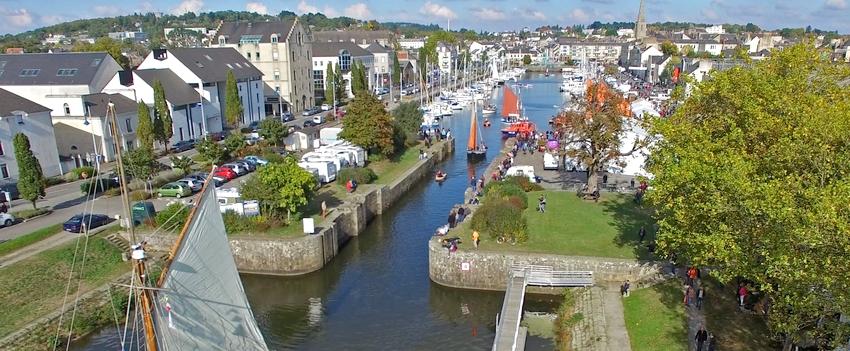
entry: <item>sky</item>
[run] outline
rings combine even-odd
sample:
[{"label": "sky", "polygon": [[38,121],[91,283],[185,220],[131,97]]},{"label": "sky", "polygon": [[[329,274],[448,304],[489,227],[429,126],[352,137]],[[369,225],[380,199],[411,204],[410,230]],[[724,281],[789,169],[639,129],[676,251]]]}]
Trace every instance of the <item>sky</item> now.
[{"label": "sky", "polygon": [[[0,0],[0,33],[16,33],[69,20],[121,15],[136,12],[158,12],[180,14],[190,11],[195,12],[222,10],[246,10],[261,13],[276,14],[285,9],[296,13],[321,12],[331,17],[341,15],[367,20],[412,22],[478,30],[494,31],[520,29],[526,26],[532,28],[547,24],[571,25],[576,24],[588,24],[594,21],[635,21],[640,0],[368,0],[149,0],[145,1],[131,0],[117,1],[85,0],[34,1],[30,0]],[[842,33],[850,33],[850,0],[646,0],[646,13],[648,22],[683,21],[706,23],[754,23],[766,29],[811,26],[826,30],[837,30]]]}]

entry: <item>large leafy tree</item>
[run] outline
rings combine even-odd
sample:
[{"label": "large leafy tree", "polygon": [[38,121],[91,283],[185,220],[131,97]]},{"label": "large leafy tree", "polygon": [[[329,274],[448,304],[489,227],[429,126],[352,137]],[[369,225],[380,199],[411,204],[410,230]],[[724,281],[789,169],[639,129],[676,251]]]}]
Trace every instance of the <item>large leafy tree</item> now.
[{"label": "large leafy tree", "polygon": [[566,156],[577,160],[587,167],[587,191],[591,193],[598,189],[598,179],[599,173],[612,163],[620,161],[622,157],[629,156],[645,147],[649,140],[645,137],[636,137],[631,145],[623,145],[621,141],[627,133],[635,133],[644,124],[641,117],[635,118],[625,115],[629,113],[624,107],[624,100],[615,90],[609,89],[605,83],[593,83],[588,86],[585,99],[579,100],[576,110],[560,114],[553,121],[554,128],[561,132],[561,142],[566,148]]},{"label": "large leafy tree", "polygon": [[393,129],[392,120],[389,114],[385,109],[382,103],[372,94],[357,94],[351,103],[343,123],[343,129],[339,136],[343,139],[347,140],[368,150],[370,154],[379,154],[387,157],[392,155],[395,151],[393,140]]},{"label": "large leafy tree", "polygon": [[230,126],[235,127],[240,123],[243,112],[243,107],[238,94],[238,89],[236,79],[232,71],[228,71],[225,87],[225,119]]},{"label": "large leafy tree", "polygon": [[356,96],[359,92],[363,91],[368,89],[368,84],[366,79],[366,75],[365,68],[362,62],[357,60],[352,63],[351,76],[352,81],[351,84],[352,90]]},{"label": "large leafy tree", "polygon": [[203,139],[196,145],[196,149],[203,159],[213,164],[218,164],[226,159],[228,155],[227,151],[219,144],[209,139]]},{"label": "large leafy tree", "polygon": [[277,146],[288,133],[287,128],[280,120],[271,118],[269,119],[264,119],[259,125],[259,129],[258,134],[271,144]]},{"label": "large leafy tree", "polygon": [[287,223],[291,221],[291,214],[298,211],[300,207],[306,205],[313,195],[317,185],[315,179],[312,174],[299,167],[295,159],[287,156],[282,162],[269,164],[259,169],[254,176],[246,182],[241,191],[244,198],[258,200],[264,213],[268,215],[280,218],[285,214]]},{"label": "large leafy tree", "polygon": [[660,48],[663,54],[666,55],[675,56],[679,54],[679,50],[677,46],[670,41],[669,40],[662,43]]},{"label": "large leafy tree", "polygon": [[324,101],[332,104],[335,103],[334,99],[339,99],[342,97],[335,94],[334,88],[336,83],[336,75],[333,69],[333,65],[330,61],[327,65],[325,73],[325,78]]},{"label": "large leafy tree", "polygon": [[30,201],[34,209],[36,208],[36,202],[39,197],[45,196],[45,191],[46,185],[41,165],[38,160],[32,152],[30,142],[27,136],[22,133],[17,133],[14,137],[13,142],[15,157],[18,167],[18,179],[17,188],[21,198]]},{"label": "large leafy tree", "polygon": [[649,197],[657,207],[659,218],[658,249],[666,253],[675,253],[695,265],[716,267],[710,272],[724,282],[734,281],[738,277],[749,280],[770,300],[769,325],[773,331],[785,337],[786,345],[803,340],[816,342],[821,349],[834,349],[848,340],[848,325],[838,321],[838,314],[850,314],[850,275],[843,270],[850,265],[850,142],[850,90],[847,86],[850,70],[847,66],[830,64],[826,55],[807,43],[777,51],[765,61],[712,74],[711,78],[696,87],[691,95],[668,120],[660,120],[654,128],[662,137],[653,149],[651,171],[656,176]]},{"label": "large leafy tree", "polygon": [[173,136],[173,129],[171,113],[167,103],[164,87],[160,81],[156,80],[153,87],[154,93],[155,117],[153,127],[154,138],[162,144],[167,151],[169,147],[168,143]]},{"label": "large leafy tree", "polygon": [[149,107],[142,100],[138,104],[138,123],[136,133],[138,139],[141,146],[146,148],[153,149],[155,137]]},{"label": "large leafy tree", "polygon": [[532,61],[531,57],[527,54],[523,56],[522,61],[523,65],[529,65]]},{"label": "large leafy tree", "polygon": [[407,102],[399,104],[392,112],[392,115],[395,121],[406,134],[414,134],[418,132],[423,122],[423,113],[419,108],[419,104],[416,102]]},{"label": "large leafy tree", "polygon": [[124,156],[124,161],[127,168],[127,172],[135,179],[149,180],[156,175],[156,160],[151,148],[143,146],[126,152]]}]

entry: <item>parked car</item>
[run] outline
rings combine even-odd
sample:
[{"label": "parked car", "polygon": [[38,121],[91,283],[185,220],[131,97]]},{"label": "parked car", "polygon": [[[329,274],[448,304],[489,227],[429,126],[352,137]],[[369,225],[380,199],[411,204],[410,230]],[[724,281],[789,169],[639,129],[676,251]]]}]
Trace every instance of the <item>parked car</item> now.
[{"label": "parked car", "polygon": [[248,168],[247,170],[244,166],[234,163],[226,163],[228,164],[221,165],[220,168],[225,168],[230,169],[235,172],[238,176],[241,176],[248,173]]},{"label": "parked car", "polygon": [[312,118],[314,125],[319,125],[324,123],[325,121],[325,119],[323,115],[317,115]]},{"label": "parked car", "polygon": [[81,233],[86,231],[86,227],[90,230],[107,224],[110,220],[108,216],[101,214],[79,214],[71,217],[70,219],[63,223],[63,230],[74,233]]},{"label": "parked car", "polygon": [[232,163],[240,165],[245,167],[247,171],[248,172],[252,172],[256,170],[256,165],[248,161],[242,159],[238,159],[231,162]]},{"label": "parked car", "polygon": [[[16,182],[14,183],[8,183],[0,185],[0,193],[4,193],[8,191],[10,200],[14,200],[20,198],[19,192],[17,188],[17,184]],[[6,199],[0,198],[0,200],[4,200]]]},{"label": "parked car", "polygon": [[220,141],[224,139],[226,135],[224,132],[215,132],[213,133],[208,133],[208,136],[209,140],[214,141]]},{"label": "parked car", "polygon": [[187,151],[195,147],[195,140],[191,139],[189,140],[180,141],[172,145],[172,148],[174,152],[182,152]]},{"label": "parked car", "polygon": [[203,186],[204,182],[196,179],[190,178],[184,178],[177,181],[175,182],[182,184],[184,184],[190,188],[192,192],[196,192],[201,190]]},{"label": "parked car", "polygon": [[238,175],[236,172],[229,168],[221,168],[221,167],[216,169],[216,170],[213,174],[214,177],[217,177],[222,179],[226,182],[234,179],[238,177]]},{"label": "parked car", "polygon": [[187,175],[185,178],[190,178],[198,180],[204,182],[209,176],[209,174],[205,172],[198,172]]},{"label": "parked car", "polygon": [[252,131],[254,131],[254,132],[258,130],[260,121],[254,121],[250,123],[247,128],[248,128]]},{"label": "parked car", "polygon": [[173,182],[164,185],[157,190],[158,197],[174,197],[179,198],[192,195],[192,191],[190,187],[186,184],[181,183],[177,182]]},{"label": "parked car", "polygon": [[293,133],[297,131],[299,131],[303,128],[301,126],[293,125],[288,127],[288,133]]},{"label": "parked car", "polygon": [[260,139],[259,137],[251,136],[246,136],[244,139],[245,143],[248,145],[255,145]]},{"label": "parked car", "polygon": [[252,155],[248,155],[244,159],[249,162],[253,162],[255,165],[260,166],[265,165],[269,163],[269,161],[260,157]]},{"label": "parked car", "polygon": [[285,122],[294,121],[295,119],[291,112],[284,112],[282,116],[281,117],[282,122]]},{"label": "parked car", "polygon": [[332,109],[332,106],[330,104],[324,103],[326,104],[322,104],[320,108],[321,108],[321,111],[327,111]]},{"label": "parked car", "polygon": [[337,119],[341,119],[342,118],[346,115],[346,111],[341,109],[338,109],[336,115]]},{"label": "parked car", "polygon": [[224,178],[216,177],[215,176],[211,178],[213,182],[213,185],[217,188],[222,186],[226,181]]},{"label": "parked car", "polygon": [[307,128],[308,127],[312,127],[318,125],[311,119],[312,120],[308,120],[304,121],[303,126],[303,127]]},{"label": "parked car", "polygon": [[12,225],[15,223],[16,219],[13,215],[3,212],[5,213],[0,213],[0,224],[1,222],[3,227],[7,227]]},{"label": "parked car", "polygon": [[308,109],[305,109],[302,113],[303,116],[309,116],[320,112],[320,109],[315,107],[312,107]]}]

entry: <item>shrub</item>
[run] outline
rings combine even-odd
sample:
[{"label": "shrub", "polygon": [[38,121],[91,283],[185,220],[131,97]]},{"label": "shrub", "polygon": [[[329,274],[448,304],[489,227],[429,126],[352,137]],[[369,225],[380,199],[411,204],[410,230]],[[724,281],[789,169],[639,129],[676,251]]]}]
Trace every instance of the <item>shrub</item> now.
[{"label": "shrub", "polygon": [[82,174],[84,173],[86,174],[88,178],[90,178],[95,175],[96,175],[96,171],[94,167],[88,166],[82,166],[84,167],[79,167],[72,170],[71,170],[70,174],[73,174],[72,180],[75,180],[82,179]]},{"label": "shrub", "polygon": [[178,170],[167,171],[163,172],[159,175],[153,179],[152,184],[153,188],[158,188],[165,184],[181,179],[183,175],[182,171]]},{"label": "shrub", "polygon": [[282,225],[278,221],[272,218],[266,216],[244,217],[233,211],[227,211],[223,216],[226,231],[228,234],[241,233],[245,233],[254,234],[267,232],[272,227]]},{"label": "shrub", "polygon": [[240,129],[240,133],[243,134],[247,134],[252,133],[252,129],[247,127],[244,127]]},{"label": "shrub", "polygon": [[12,213],[13,216],[19,219],[27,219],[42,215],[50,212],[50,210],[43,208],[38,208],[36,209],[30,209],[13,212]]},{"label": "shrub", "polygon": [[135,190],[130,193],[130,200],[133,201],[141,201],[149,199],[152,195],[150,193],[144,190]]},{"label": "shrub", "polygon": [[265,159],[271,163],[281,163],[284,161],[285,157],[280,154],[273,152],[267,152],[262,155],[264,159]]},{"label": "shrub", "polygon": [[106,189],[103,193],[104,195],[109,196],[117,196],[121,194],[121,189],[118,187],[111,187],[113,188]]},{"label": "shrub", "polygon": [[491,200],[484,203],[475,213],[472,219],[471,224],[472,229],[488,234],[491,238],[496,239],[501,237],[518,242],[525,242],[528,238],[528,233],[527,222],[521,209],[504,200]]},{"label": "shrub", "polygon": [[484,188],[485,201],[498,200],[508,200],[510,204],[518,205],[518,209],[526,209],[528,206],[528,198],[526,193],[516,184],[505,182],[492,182]]},{"label": "shrub", "polygon": [[521,188],[524,192],[539,191],[544,190],[539,184],[531,182],[528,177],[518,176],[505,177],[504,182],[514,184]]},{"label": "shrub", "polygon": [[91,192],[93,186],[95,187],[94,192],[97,193],[103,192],[109,189],[116,188],[119,186],[113,179],[92,179],[89,181],[85,181],[80,184],[80,188],[82,193],[87,194]]},{"label": "shrub", "polygon": [[337,184],[343,185],[350,179],[352,179],[359,184],[368,184],[374,181],[377,177],[375,173],[371,169],[367,168],[345,168],[338,173],[337,178]]},{"label": "shrub", "polygon": [[189,213],[189,207],[181,203],[173,203],[157,213],[156,217],[156,221],[164,230],[169,231],[175,230],[178,231],[182,228],[188,217]]},{"label": "shrub", "polygon": [[47,186],[51,186],[64,183],[67,181],[62,177],[60,176],[53,176],[55,177],[50,177],[45,179],[45,185]]}]

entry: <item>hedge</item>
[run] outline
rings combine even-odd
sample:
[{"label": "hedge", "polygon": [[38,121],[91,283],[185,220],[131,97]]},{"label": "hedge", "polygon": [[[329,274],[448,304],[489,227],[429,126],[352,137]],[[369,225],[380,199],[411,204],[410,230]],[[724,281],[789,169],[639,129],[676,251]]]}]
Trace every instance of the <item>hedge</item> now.
[{"label": "hedge", "polygon": [[526,193],[517,184],[506,182],[491,182],[484,188],[485,202],[493,200],[507,200],[514,205],[521,209],[526,209],[528,206],[528,198]]},{"label": "hedge", "polygon": [[350,179],[352,179],[359,184],[368,184],[374,181],[377,177],[373,170],[368,168],[345,168],[338,173],[336,178],[338,184],[343,185]]},{"label": "hedge", "polygon": [[528,230],[527,221],[523,214],[523,210],[505,200],[488,200],[477,209],[472,219],[471,224],[472,229],[489,235],[492,239],[496,239],[500,237],[516,240],[516,242],[525,242],[528,238]]}]

